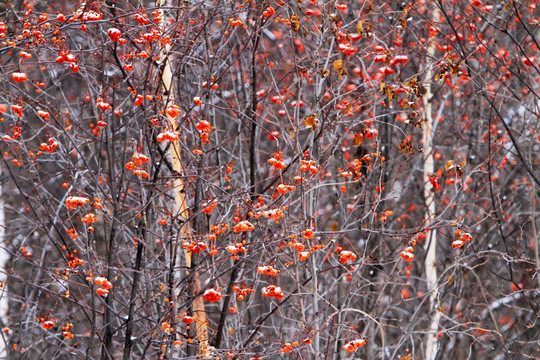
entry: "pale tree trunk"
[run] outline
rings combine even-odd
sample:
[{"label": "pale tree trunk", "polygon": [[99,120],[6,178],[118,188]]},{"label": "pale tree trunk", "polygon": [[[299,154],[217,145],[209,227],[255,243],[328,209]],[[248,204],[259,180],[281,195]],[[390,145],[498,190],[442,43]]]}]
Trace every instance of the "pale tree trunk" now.
[{"label": "pale tree trunk", "polygon": [[[534,181],[531,181],[532,187],[532,205],[531,211],[533,240],[535,253],[535,258],[536,268],[540,270],[540,259],[539,250],[540,240],[537,232],[536,223],[536,185]],[[536,284],[537,288],[540,288],[540,277],[537,272],[536,280]]]},{"label": "pale tree trunk", "polygon": [[[531,176],[532,191],[531,194],[532,199],[531,206],[532,231],[534,248],[536,269],[540,269],[540,258],[539,249],[540,241],[537,230],[536,223],[536,197],[537,199],[536,184],[533,177]],[[531,145],[529,152],[529,163],[533,165],[533,146]],[[536,287],[540,289],[540,277],[537,271],[536,282]],[[538,132],[540,123],[536,122],[536,132]]]},{"label": "pale tree trunk", "polygon": [[[9,259],[9,254],[6,248],[5,237],[5,211],[3,193],[3,187],[1,182],[2,170],[0,166],[0,245],[0,316],[0,323],[3,326],[8,326],[7,315],[8,301],[6,285],[7,275],[5,267],[7,262]],[[6,343],[0,339],[0,358],[6,358]]]},{"label": "pale tree trunk", "polygon": [[[432,114],[432,101],[431,83],[433,75],[431,64],[435,51],[434,41],[430,38],[427,53],[426,64],[427,70],[424,82],[425,89],[425,93],[423,97],[424,110],[423,137],[424,158],[423,167],[424,196],[425,202],[425,211],[424,220],[427,227],[431,223],[435,216],[435,210],[434,193],[428,177],[435,172],[433,150],[433,131],[434,122]],[[424,358],[427,360],[435,360],[438,348],[437,339],[438,324],[440,317],[440,313],[437,309],[438,290],[437,285],[438,277],[436,264],[437,244],[437,232],[434,228],[427,230],[427,252],[425,260],[425,269],[426,273],[427,289],[429,293],[429,325],[427,331],[425,354]],[[438,21],[440,13],[435,4],[430,18],[434,21]]]},{"label": "pale tree trunk", "polygon": [[[173,179],[174,215],[180,224],[180,239],[192,239],[192,234],[186,222],[189,214],[187,208],[187,203],[185,195],[185,185],[181,177],[183,170],[181,159],[180,145],[179,140],[171,142],[169,149],[169,153],[175,178]],[[173,73],[171,62],[173,56],[170,45],[167,45],[162,48],[161,55],[161,62],[163,65],[161,75],[163,100],[166,106],[175,104],[175,95],[173,77]],[[200,296],[193,301],[192,305],[196,334],[199,344],[199,353],[206,357],[210,352],[208,336],[206,315],[203,298]],[[200,280],[198,276],[195,272],[194,277],[193,293],[195,297],[201,290]],[[192,266],[191,253],[188,249],[184,249],[185,262],[189,273]],[[166,113],[169,123],[174,131],[177,127],[177,123],[175,118]],[[165,0],[156,0],[156,6],[159,8],[165,6]],[[160,26],[163,33],[166,29],[165,20],[162,20]],[[181,262],[180,254],[177,254],[178,258],[177,264]]]}]

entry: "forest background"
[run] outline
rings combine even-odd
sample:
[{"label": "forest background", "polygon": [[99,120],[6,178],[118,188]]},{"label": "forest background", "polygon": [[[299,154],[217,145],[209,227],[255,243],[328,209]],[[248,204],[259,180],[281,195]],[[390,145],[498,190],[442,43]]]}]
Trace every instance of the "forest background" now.
[{"label": "forest background", "polygon": [[540,10],[536,0],[300,1],[159,0],[55,1],[15,0],[0,3],[0,194],[0,359],[349,359],[538,359],[540,324],[539,256],[540,98]]}]

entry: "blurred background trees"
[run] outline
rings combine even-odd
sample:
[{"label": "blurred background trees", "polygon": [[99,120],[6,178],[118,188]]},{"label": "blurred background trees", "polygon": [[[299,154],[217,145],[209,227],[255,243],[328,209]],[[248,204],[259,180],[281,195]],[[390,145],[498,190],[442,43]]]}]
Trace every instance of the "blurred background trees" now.
[{"label": "blurred background trees", "polygon": [[[538,222],[540,129],[539,125],[539,10],[535,1],[301,1],[157,1],[25,1],[0,3],[1,200],[0,204],[2,357],[12,359],[98,359],[279,358],[334,359],[351,358],[396,359],[535,358],[539,333]],[[435,249],[434,268],[425,264],[428,248]]]}]

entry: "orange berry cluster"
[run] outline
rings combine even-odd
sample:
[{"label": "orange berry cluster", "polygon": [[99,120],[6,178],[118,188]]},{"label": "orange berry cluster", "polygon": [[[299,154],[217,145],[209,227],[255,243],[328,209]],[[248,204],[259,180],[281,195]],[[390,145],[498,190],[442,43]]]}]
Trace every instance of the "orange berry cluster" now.
[{"label": "orange berry cluster", "polygon": [[11,107],[11,108],[13,111],[15,113],[20,117],[24,116],[23,115],[23,107],[22,105],[14,104]]},{"label": "orange berry cluster", "polygon": [[169,141],[173,142],[178,140],[180,135],[179,131],[168,129],[164,130],[164,131],[157,135],[156,139],[158,142]]},{"label": "orange berry cluster", "polygon": [[237,224],[232,228],[233,232],[237,233],[238,232],[246,232],[251,231],[254,229],[254,225],[250,223],[250,222],[246,220],[247,221],[242,221]]},{"label": "orange berry cluster", "polygon": [[94,279],[94,283],[102,288],[98,288],[96,291],[99,296],[107,295],[109,294],[109,290],[113,287],[112,283],[104,277],[97,277]]},{"label": "orange berry cluster", "polygon": [[66,339],[72,339],[74,338],[74,334],[71,331],[73,324],[71,323],[66,323],[66,325],[62,326],[62,331],[63,329],[62,336]]},{"label": "orange berry cluster", "polygon": [[204,251],[207,247],[207,245],[203,242],[199,242],[194,241],[190,242],[185,242],[181,245],[184,249],[188,249],[191,253],[198,253]]},{"label": "orange berry cluster", "polygon": [[472,236],[468,233],[461,233],[461,231],[457,230],[456,231],[456,240],[452,242],[452,248],[460,248],[464,245],[466,241],[470,241],[472,240]]},{"label": "orange berry cluster", "polygon": [[238,16],[237,19],[231,18],[229,19],[229,23],[234,27],[238,26],[243,25],[243,23],[242,21]]},{"label": "orange berry cluster", "polygon": [[249,288],[242,284],[241,286],[235,285],[232,288],[232,290],[236,292],[238,302],[239,301],[244,300],[248,293],[253,293],[256,291],[253,289]]},{"label": "orange berry cluster", "polygon": [[274,277],[275,276],[281,271],[269,265],[267,266],[260,266],[256,269],[259,274],[263,274]]},{"label": "orange berry cluster", "polygon": [[208,201],[207,203],[203,204],[203,208],[202,211],[207,214],[211,214],[212,213],[214,208],[216,207],[218,203],[215,201]]},{"label": "orange berry cluster", "polygon": [[28,79],[28,75],[26,73],[20,72],[15,72],[11,74],[12,78],[15,82],[22,82]]},{"label": "orange berry cluster", "polygon": [[130,171],[133,170],[133,174],[140,177],[146,178],[150,177],[149,176],[148,172],[141,168],[143,165],[149,162],[149,158],[145,155],[137,152],[132,155],[132,160],[127,163],[126,164],[126,170]]},{"label": "orange berry cluster", "polygon": [[298,241],[294,241],[293,243],[292,241],[288,243],[289,248],[290,247],[293,247],[297,252],[298,250],[298,256],[300,261],[304,261],[308,259],[310,255],[310,251],[304,251],[305,249],[305,245],[302,243]]},{"label": "orange berry cluster", "polygon": [[209,135],[211,131],[211,130],[215,129],[208,121],[202,120],[195,125],[196,129],[200,131],[201,132],[200,137],[201,141],[204,143],[210,143],[209,139]]},{"label": "orange berry cluster", "polygon": [[73,20],[82,20],[83,22],[94,21],[98,21],[102,19],[103,15],[103,14],[93,10],[86,10],[87,8],[85,4],[84,4],[76,10],[73,15]]},{"label": "orange berry cluster", "polygon": [[[284,217],[284,214],[282,210],[278,208],[279,209],[266,210],[261,213],[265,218],[267,218],[275,220],[276,223],[278,223],[280,218]],[[257,217],[259,215],[256,215],[256,219]]]},{"label": "orange berry cluster", "polygon": [[98,98],[96,102],[96,103],[98,107],[102,111],[111,110],[112,108],[112,106],[107,102],[103,99],[102,98]]},{"label": "orange berry cluster", "polygon": [[285,169],[286,165],[284,161],[283,163],[282,152],[280,151],[278,152],[273,154],[273,157],[268,160],[268,163],[274,166],[275,169],[281,170]]},{"label": "orange berry cluster", "polygon": [[315,174],[318,172],[318,168],[316,166],[314,161],[312,160],[300,160],[301,166],[301,168],[300,168],[302,172],[312,172],[310,173]]},{"label": "orange berry cluster", "polygon": [[283,194],[285,194],[290,191],[296,190],[296,187],[292,185],[291,185],[282,184],[278,185],[276,189],[278,193]]},{"label": "orange berry cluster", "polygon": [[217,289],[209,289],[204,292],[203,297],[206,301],[211,302],[216,302],[220,300],[222,296],[220,292],[221,291],[221,287]]},{"label": "orange berry cluster", "polygon": [[183,317],[182,321],[187,324],[191,324],[194,320],[195,319],[191,316],[186,315],[186,316]]},{"label": "orange berry cluster", "polygon": [[90,202],[89,198],[84,197],[74,196],[69,196],[65,201],[65,203],[69,210],[72,210],[76,207],[80,207]]},{"label": "orange berry cluster", "polygon": [[230,257],[233,260],[238,260],[239,258],[239,256],[235,254],[244,253],[247,251],[243,243],[239,242],[237,243],[228,245],[226,248],[226,250],[230,253],[234,255]]},{"label": "orange berry cluster", "polygon": [[[15,126],[13,129],[13,139],[17,139],[21,136],[22,132],[22,128],[19,126]],[[23,114],[19,115],[22,116],[22,115]],[[22,110],[22,107],[21,108]]]},{"label": "orange berry cluster", "polygon": [[33,254],[31,250],[24,246],[21,247],[21,252],[24,256],[28,258],[33,256]]},{"label": "orange berry cluster", "polygon": [[[166,108],[165,113],[172,118],[176,118],[181,112],[180,108],[178,105],[172,104]],[[160,141],[159,139],[158,141]]]},{"label": "orange berry cluster", "polygon": [[94,223],[98,221],[98,219],[96,215],[92,213],[88,213],[81,219],[83,223],[87,224],[92,223]]},{"label": "orange berry cluster", "polygon": [[358,258],[357,257],[353,252],[345,250],[344,250],[340,252],[340,260],[339,258],[340,263],[344,264],[347,263],[348,260],[354,261]]},{"label": "orange berry cluster", "polygon": [[412,246],[409,246],[403,250],[400,254],[400,255],[405,261],[409,263],[410,262],[414,259],[414,253],[413,255],[414,249]]},{"label": "orange berry cluster", "polygon": [[53,152],[59,145],[59,144],[55,139],[51,138],[49,138],[47,143],[41,143],[39,149],[43,151],[45,150],[46,151],[49,153]]},{"label": "orange berry cluster", "polygon": [[304,261],[308,259],[310,255],[310,252],[308,251],[302,251],[300,252],[299,252],[298,256],[300,261]]},{"label": "orange berry cluster", "polygon": [[268,297],[275,297],[276,299],[281,300],[285,296],[281,288],[274,285],[268,285],[263,289],[262,294],[263,296]]},{"label": "orange berry cluster", "polygon": [[138,152],[137,152],[132,155],[132,161],[137,165],[142,165],[149,162],[149,160],[148,156]]},{"label": "orange berry cluster", "polygon": [[83,265],[85,261],[77,257],[72,254],[68,255],[70,256],[71,260],[68,261],[68,267],[70,268],[74,268],[78,265]]},{"label": "orange berry cluster", "polygon": [[286,343],[280,350],[280,352],[285,353],[291,353],[294,349],[294,348],[293,344],[289,343]]},{"label": "orange berry cluster", "polygon": [[[216,89],[220,86],[218,84],[213,81],[215,81],[214,77],[211,77],[211,81],[212,85],[211,84],[211,89]],[[208,86],[208,82],[205,82],[202,84],[203,88],[207,88]]]},{"label": "orange berry cluster", "polygon": [[269,17],[273,15],[274,13],[275,15],[275,10],[272,6],[268,6],[263,12],[263,15],[268,18]]},{"label": "orange berry cluster", "polygon": [[218,235],[225,232],[227,230],[228,226],[228,224],[224,223],[220,223],[218,224],[214,224],[210,226],[210,231],[211,229],[212,234]]},{"label": "orange berry cluster", "polygon": [[[55,320],[54,318],[50,319],[49,318],[48,316],[43,316],[45,317],[37,318],[36,317],[36,321],[42,324],[42,327],[47,330],[52,328],[56,326]],[[6,332],[5,328],[4,331],[5,332]]]},{"label": "orange berry cluster", "polygon": [[163,330],[168,334],[172,334],[170,333],[174,332],[174,328],[172,327],[170,323],[166,322],[164,322],[161,324],[162,330]]},{"label": "orange berry cluster", "polygon": [[219,223],[221,224],[215,224],[211,225],[211,234],[208,234],[207,237],[208,240],[212,241],[216,240],[217,236],[218,235],[225,232],[228,228],[228,224],[224,223]]},{"label": "orange berry cluster", "polygon": [[344,171],[340,168],[338,168],[338,173],[339,171],[340,176],[344,178],[350,177],[354,174],[350,171]]},{"label": "orange berry cluster", "polygon": [[75,229],[71,228],[66,230],[67,234],[74,240],[78,238],[78,234],[76,233]]},{"label": "orange berry cluster", "polygon": [[103,208],[103,204],[101,203],[101,199],[97,198],[99,197],[94,197],[94,207],[98,209],[99,209]]},{"label": "orange berry cluster", "polygon": [[58,56],[55,60],[56,63],[61,64],[65,62],[70,63],[69,68],[74,72],[78,72],[79,68],[77,64],[77,57],[68,51],[60,51]]},{"label": "orange berry cluster", "polygon": [[44,322],[43,321],[42,327],[47,330],[52,328],[56,326],[56,322],[55,324],[54,320],[49,320]]},{"label": "orange berry cluster", "polygon": [[304,239],[312,239],[314,237],[314,233],[312,229],[307,229],[302,232],[302,234]]},{"label": "orange berry cluster", "polygon": [[214,246],[211,246],[211,248],[209,252],[209,255],[214,256],[214,255],[218,255],[219,254],[219,250],[216,250],[218,249]]},{"label": "orange berry cluster", "polygon": [[350,353],[352,353],[356,351],[359,348],[363,346],[367,343],[367,339],[355,339],[345,344],[342,348],[346,351]]}]

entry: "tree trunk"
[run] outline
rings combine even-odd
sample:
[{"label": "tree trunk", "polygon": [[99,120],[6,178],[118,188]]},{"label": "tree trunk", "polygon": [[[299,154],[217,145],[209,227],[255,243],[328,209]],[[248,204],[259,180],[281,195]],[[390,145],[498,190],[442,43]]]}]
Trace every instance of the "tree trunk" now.
[{"label": "tree trunk", "polygon": [[[171,143],[169,147],[169,153],[173,170],[175,176],[172,189],[174,201],[173,207],[174,209],[173,215],[179,221],[180,241],[183,239],[191,239],[192,235],[189,227],[187,223],[188,215],[187,204],[185,194],[185,184],[180,176],[183,172],[179,139]],[[163,99],[166,107],[175,104],[175,93],[173,79],[173,70],[171,65],[171,61],[173,56],[170,50],[170,45],[167,45],[162,48],[161,59],[163,65],[161,75]],[[196,335],[199,342],[199,353],[202,355],[208,355],[209,349],[206,315],[203,298],[199,295],[193,302],[193,315],[195,322]],[[201,290],[199,277],[196,272],[193,277],[193,295],[197,296]],[[186,265],[188,274],[192,269],[191,253],[187,248],[184,251]],[[176,119],[168,114],[165,114],[174,131],[177,127]],[[156,7],[163,7],[165,4],[165,0],[156,0]],[[160,26],[163,32],[166,26],[163,19]],[[180,254],[177,254],[178,257],[177,264],[181,263]]]},{"label": "tree trunk", "polygon": [[[9,254],[6,248],[5,237],[5,214],[2,181],[1,183],[2,170],[0,166],[0,243],[1,241],[0,250],[0,325],[3,327],[8,325],[7,316],[8,299],[7,294],[6,287],[7,275],[5,267],[9,259]],[[0,341],[0,358],[4,358],[6,355],[6,341]]]},{"label": "tree trunk", "polygon": [[[424,110],[423,137],[424,160],[423,165],[423,177],[424,189],[425,211],[424,220],[427,227],[427,236],[425,265],[427,288],[430,295],[429,306],[430,315],[429,320],[424,358],[427,360],[435,360],[437,353],[437,334],[440,315],[436,305],[438,294],[437,283],[438,277],[436,264],[437,242],[437,231],[433,229],[429,229],[429,224],[435,216],[435,209],[434,194],[428,176],[433,174],[435,170],[434,165],[433,146],[433,131],[434,121],[432,115],[432,101],[431,82],[433,75],[429,62],[432,61],[435,51],[434,41],[430,39],[426,61],[427,72],[425,77],[424,84],[426,90],[423,98]],[[438,8],[434,7],[431,18],[435,21],[439,19],[439,12]]]}]

